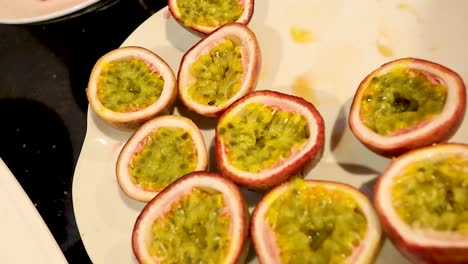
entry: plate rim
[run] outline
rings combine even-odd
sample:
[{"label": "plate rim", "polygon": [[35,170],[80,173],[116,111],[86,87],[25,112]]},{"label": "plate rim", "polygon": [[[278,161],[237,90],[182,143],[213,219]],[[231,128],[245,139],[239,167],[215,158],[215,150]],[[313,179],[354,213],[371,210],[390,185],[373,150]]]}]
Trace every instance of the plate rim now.
[{"label": "plate rim", "polygon": [[[84,0],[79,3],[75,5],[59,10],[43,14],[36,16],[21,16],[18,18],[0,18],[0,24],[18,25],[35,23],[42,22],[62,17],[68,15],[85,8],[90,6],[102,0]],[[21,0],[14,0],[17,1],[23,1]]]}]

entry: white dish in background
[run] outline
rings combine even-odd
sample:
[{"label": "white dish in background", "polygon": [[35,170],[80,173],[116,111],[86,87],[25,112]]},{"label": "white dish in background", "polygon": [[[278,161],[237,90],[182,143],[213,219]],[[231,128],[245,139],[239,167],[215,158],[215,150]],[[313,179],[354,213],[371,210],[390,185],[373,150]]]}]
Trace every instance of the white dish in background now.
[{"label": "white dish in background", "polygon": [[67,262],[60,248],[44,221],[24,190],[4,162],[0,159],[0,212],[2,212],[0,230],[0,255],[1,263],[21,263],[54,264],[67,263]]},{"label": "white dish in background", "polygon": [[100,1],[101,0],[0,0],[0,23],[11,24],[24,24],[41,22],[61,17],[80,10]]},{"label": "white dish in background", "polygon": [[[326,131],[325,154],[317,166],[306,178],[339,181],[355,186],[371,197],[374,182],[378,175],[388,164],[389,160],[372,153],[356,140],[348,128],[347,120],[350,103],[359,83],[367,74],[384,63],[397,58],[412,56],[435,61],[445,65],[458,72],[464,79],[468,80],[468,29],[468,16],[464,16],[464,10],[468,10],[468,1],[436,1],[416,0],[408,2],[385,0],[362,0],[358,1],[336,0],[314,0],[267,1],[259,0],[256,4],[252,21],[249,25],[256,34],[259,41],[263,59],[262,69],[257,89],[270,89],[303,96],[314,103],[325,119]],[[119,152],[131,133],[119,131],[105,124],[89,108],[88,113],[87,133],[75,172],[73,184],[73,201],[76,219],[84,245],[92,261],[97,264],[111,263],[120,264],[136,263],[131,246],[131,238],[134,221],[145,204],[128,199],[120,190],[114,173],[116,160]],[[176,73],[182,56],[199,38],[180,26],[164,8],[146,21],[129,36],[122,46],[136,45],[146,47],[164,58]],[[386,239],[376,264],[408,263]],[[215,119],[202,118],[189,112],[182,112],[195,121],[201,128],[208,146],[213,147],[213,140]],[[468,114],[452,140],[462,142],[468,138]],[[299,43],[291,38],[291,33],[309,32],[308,43]],[[243,190],[253,207],[260,194]],[[250,257],[250,263],[256,263],[255,257]],[[210,151],[210,160],[214,160],[213,151]]]}]

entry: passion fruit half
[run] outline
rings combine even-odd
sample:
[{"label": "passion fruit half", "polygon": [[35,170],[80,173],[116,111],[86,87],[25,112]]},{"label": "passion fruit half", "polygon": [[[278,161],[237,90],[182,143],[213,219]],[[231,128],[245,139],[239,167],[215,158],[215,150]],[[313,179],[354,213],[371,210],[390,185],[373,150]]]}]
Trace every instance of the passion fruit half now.
[{"label": "passion fruit half", "polygon": [[311,263],[311,259],[316,263],[351,263],[356,264],[373,263],[380,249],[382,232],[379,220],[368,198],[355,188],[341,183],[322,181],[303,180],[298,177],[274,188],[263,197],[254,210],[251,221],[251,237],[260,263]]},{"label": "passion fruit half", "polygon": [[144,202],[148,202],[162,190],[177,179],[188,173],[195,171],[204,171],[207,167],[207,151],[203,136],[197,126],[189,119],[181,116],[169,115],[154,118],[143,125],[135,132],[122,149],[118,158],[116,166],[116,174],[119,185],[125,194],[130,198]]},{"label": "passion fruit half", "polygon": [[261,65],[261,55],[259,46],[254,33],[247,26],[237,23],[230,23],[223,26],[197,43],[183,56],[178,73],[178,86],[180,99],[188,108],[200,114],[207,116],[218,116],[230,105],[235,101],[244,95],[254,90],[256,86]]},{"label": "passion fruit half", "polygon": [[354,97],[349,116],[349,126],[356,137],[369,149],[384,156],[395,156],[412,149],[425,146],[443,141],[450,137],[456,130],[461,121],[465,111],[466,103],[466,94],[464,82],[458,74],[450,69],[437,63],[415,58],[403,58],[385,64],[368,75],[361,83]]},{"label": "passion fruit half", "polygon": [[246,202],[237,186],[229,180],[209,172],[194,172],[183,177],[176,181],[164,190],[150,202],[144,208],[137,219],[133,230],[132,243],[134,253],[139,262],[144,264],[157,263],[243,263],[249,246],[248,237],[248,214]]},{"label": "passion fruit half", "polygon": [[117,128],[124,130],[134,130],[142,124],[155,116],[171,112],[177,96],[177,93],[175,76],[172,70],[164,60],[150,50],[141,47],[131,46],[116,49],[109,52],[100,58],[94,66],[91,73],[86,91],[87,96],[90,106],[101,119]]},{"label": "passion fruit half", "polygon": [[223,175],[227,176],[240,185],[255,189],[265,189],[284,182],[307,166],[310,170],[320,159],[323,153],[324,139],[324,122],[322,116],[312,104],[299,97],[267,90],[253,92],[236,101],[220,118],[217,124],[215,133],[216,155],[217,164]]},{"label": "passion fruit half", "polygon": [[384,229],[388,236],[401,253],[414,263],[468,263],[468,145],[464,144],[447,143],[418,149],[406,153],[393,160],[380,177],[375,187],[374,203]]},{"label": "passion fruit half", "polygon": [[246,25],[250,22],[252,16],[254,11],[254,0],[169,0],[168,3],[169,9],[173,17],[182,25],[196,32],[203,34],[208,34],[212,32],[225,24],[235,22]]}]

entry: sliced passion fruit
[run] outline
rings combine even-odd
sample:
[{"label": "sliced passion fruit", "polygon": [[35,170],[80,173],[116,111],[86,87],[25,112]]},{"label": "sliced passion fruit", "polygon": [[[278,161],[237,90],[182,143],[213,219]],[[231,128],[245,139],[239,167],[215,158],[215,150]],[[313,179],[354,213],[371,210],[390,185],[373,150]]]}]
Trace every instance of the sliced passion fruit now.
[{"label": "sliced passion fruit", "polygon": [[168,3],[169,9],[172,15],[179,23],[188,28],[202,34],[208,34],[226,24],[235,22],[246,25],[250,22],[254,9],[254,0],[169,0]]},{"label": "sliced passion fruit", "polygon": [[150,200],[171,183],[186,174],[195,171],[201,171],[207,169],[207,151],[203,136],[196,125],[189,119],[184,117],[172,115],[167,115],[154,118],[143,125],[137,130],[127,142],[121,151],[116,164],[116,174],[119,185],[125,194],[129,197],[133,199],[145,202]]},{"label": "sliced passion fruit", "polygon": [[263,90],[250,93],[237,101],[219,118],[215,133],[216,157],[218,166],[221,172],[237,183],[255,189],[264,189],[282,183],[308,165],[310,168],[319,161],[323,153],[324,137],[324,121],[320,114],[313,105],[302,98],[273,91]]},{"label": "sliced passion fruit", "polygon": [[349,116],[349,126],[354,134],[366,147],[379,154],[386,156],[395,156],[412,149],[444,141],[455,132],[463,117],[466,105],[466,94],[464,82],[457,73],[437,63],[413,58],[404,58],[387,63],[367,76],[361,83],[354,97]]},{"label": "sliced passion fruit", "polygon": [[195,45],[183,56],[178,73],[178,86],[180,99],[188,108],[200,114],[207,116],[215,116],[219,115],[230,105],[235,101],[244,95],[254,90],[257,83],[261,62],[261,56],[259,46],[254,33],[247,27],[238,23],[231,23],[223,26],[211,34],[201,40]]},{"label": "sliced passion fruit", "polygon": [[151,51],[141,47],[132,46],[119,48],[109,52],[100,58],[93,67],[86,92],[89,103],[94,112],[103,120],[117,128],[125,130],[134,130],[142,124],[152,118],[158,115],[168,113],[172,110],[177,94],[175,76],[172,70],[165,61]]},{"label": "sliced passion fruit", "polygon": [[155,263],[243,263],[248,249],[248,214],[246,202],[237,186],[226,178],[221,177],[216,174],[207,172],[194,172],[183,177],[173,183],[147,204],[137,219],[134,227],[132,241],[134,253],[139,262],[144,264]]},{"label": "sliced passion fruit", "polygon": [[260,263],[313,263],[339,263],[373,263],[380,249],[382,232],[379,220],[368,198],[355,188],[344,184],[332,182],[304,180],[297,178],[274,188],[263,197],[254,210],[251,221],[251,237]]},{"label": "sliced passion fruit", "polygon": [[463,144],[447,143],[418,149],[406,153],[393,160],[380,177],[375,187],[374,203],[384,229],[388,236],[401,253],[414,263],[468,263],[468,145]]}]

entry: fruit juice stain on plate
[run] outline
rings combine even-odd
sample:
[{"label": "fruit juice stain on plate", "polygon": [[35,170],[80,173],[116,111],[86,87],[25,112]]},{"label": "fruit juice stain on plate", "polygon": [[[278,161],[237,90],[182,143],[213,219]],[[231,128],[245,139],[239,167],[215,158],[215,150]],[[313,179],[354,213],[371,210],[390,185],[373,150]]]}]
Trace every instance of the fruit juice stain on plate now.
[{"label": "fruit juice stain on plate", "polygon": [[423,21],[421,17],[414,7],[406,3],[400,3],[398,4],[397,5],[397,9],[407,12],[415,17],[417,22],[420,23]]},{"label": "fruit juice stain on plate", "polygon": [[388,34],[384,30],[380,29],[382,30],[379,30],[377,38],[376,43],[377,48],[380,54],[385,57],[392,57],[394,54],[394,52],[391,45],[391,39]]},{"label": "fruit juice stain on plate", "polygon": [[306,28],[295,27],[291,27],[290,30],[290,35],[293,41],[297,43],[302,44],[314,42],[318,40],[317,36],[309,30],[305,29]]},{"label": "fruit juice stain on plate", "polygon": [[296,77],[292,85],[292,90],[295,95],[301,97],[310,102],[315,106],[319,106],[319,101],[313,89],[311,77],[305,75],[301,75],[301,76]]}]

